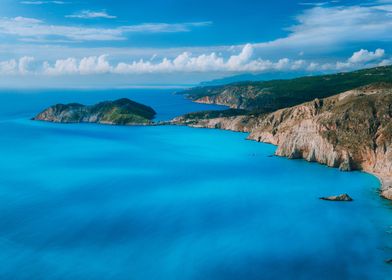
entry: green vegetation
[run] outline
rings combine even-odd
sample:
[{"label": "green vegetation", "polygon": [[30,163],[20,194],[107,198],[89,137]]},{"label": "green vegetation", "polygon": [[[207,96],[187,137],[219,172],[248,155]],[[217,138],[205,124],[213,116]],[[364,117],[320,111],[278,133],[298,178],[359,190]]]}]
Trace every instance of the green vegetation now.
[{"label": "green vegetation", "polygon": [[224,104],[233,107],[261,113],[271,112],[279,109],[293,106],[318,98],[325,98],[355,88],[369,84],[379,82],[392,82],[392,66],[386,66],[356,71],[352,72],[310,77],[305,77],[288,80],[277,80],[258,82],[242,82],[221,86],[199,87],[182,92],[194,101],[207,96],[215,103]]},{"label": "green vegetation", "polygon": [[154,117],[156,113],[152,108],[135,102],[125,98],[114,101],[107,101],[99,103],[95,105],[87,106],[75,103],[67,104],[58,104],[48,108],[36,116],[34,119],[47,121],[69,123],[89,122],[100,123],[124,125],[135,124],[146,124],[151,123],[151,121]]},{"label": "green vegetation", "polygon": [[108,101],[99,103],[90,107],[90,115],[99,114],[103,115],[102,120],[117,122],[124,122],[124,124],[128,122],[132,122],[136,120],[152,120],[156,113],[151,107],[123,98],[118,100],[114,101]]},{"label": "green vegetation", "polygon": [[209,119],[226,117],[230,117],[235,116],[248,114],[249,112],[245,110],[237,109],[226,109],[228,110],[214,111],[204,111],[189,113],[182,116],[186,119]]}]

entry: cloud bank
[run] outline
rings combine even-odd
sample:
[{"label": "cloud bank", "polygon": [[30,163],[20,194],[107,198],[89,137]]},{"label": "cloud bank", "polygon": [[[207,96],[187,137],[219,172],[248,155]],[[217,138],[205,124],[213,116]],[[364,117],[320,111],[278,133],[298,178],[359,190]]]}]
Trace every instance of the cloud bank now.
[{"label": "cloud bank", "polygon": [[46,61],[39,63],[32,57],[23,57],[17,60],[15,59],[0,62],[0,75],[44,75],[48,76],[77,75],[116,74],[128,75],[137,74],[182,73],[245,73],[250,72],[257,73],[279,71],[307,71],[311,72],[330,71],[344,71],[373,66],[382,66],[391,64],[391,58],[386,55],[385,50],[381,49],[377,49],[373,51],[362,49],[354,53],[346,61],[337,61],[333,63],[320,63],[312,61],[302,60],[294,60],[287,58],[282,58],[275,61],[253,58],[254,54],[254,49],[251,44],[247,44],[243,48],[240,53],[225,58],[213,52],[209,54],[193,55],[188,52],[184,52],[172,59],[164,58],[158,61],[154,58],[147,60],[140,59],[127,62],[122,61],[118,62],[110,62],[109,56],[105,55],[84,57],[80,59],[73,58],[59,59],[52,63]]}]

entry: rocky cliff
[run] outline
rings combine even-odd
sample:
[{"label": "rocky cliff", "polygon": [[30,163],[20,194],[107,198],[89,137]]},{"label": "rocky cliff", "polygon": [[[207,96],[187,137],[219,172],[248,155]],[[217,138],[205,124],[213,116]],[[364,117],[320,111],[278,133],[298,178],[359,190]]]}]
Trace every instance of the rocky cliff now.
[{"label": "rocky cliff", "polygon": [[35,120],[66,123],[83,123],[81,122],[92,123],[110,124],[123,125],[150,124],[156,113],[152,108],[135,102],[125,98],[114,101],[107,101],[89,106],[75,103],[67,104],[57,104],[46,109],[33,118]]},{"label": "rocky cliff", "polygon": [[379,83],[362,87],[323,99],[317,99],[292,107],[265,114],[210,118],[205,118],[184,116],[174,119],[173,123],[201,127],[217,128],[249,132],[249,138],[257,141],[271,143],[278,146],[276,154],[294,159],[299,158],[317,162],[344,170],[363,170],[375,174],[383,180],[382,195],[388,199],[392,199],[392,151],[392,83]]}]

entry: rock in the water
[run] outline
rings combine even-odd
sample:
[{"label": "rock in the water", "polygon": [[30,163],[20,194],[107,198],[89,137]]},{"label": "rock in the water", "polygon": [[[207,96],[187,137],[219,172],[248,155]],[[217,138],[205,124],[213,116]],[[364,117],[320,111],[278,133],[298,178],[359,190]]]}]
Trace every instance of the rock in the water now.
[{"label": "rock in the water", "polygon": [[385,263],[390,264],[392,265],[392,258],[390,259],[385,260]]},{"label": "rock in the water", "polygon": [[347,201],[345,202],[353,201],[353,199],[347,194],[343,194],[336,196],[323,197],[319,198],[322,200],[335,201]]}]

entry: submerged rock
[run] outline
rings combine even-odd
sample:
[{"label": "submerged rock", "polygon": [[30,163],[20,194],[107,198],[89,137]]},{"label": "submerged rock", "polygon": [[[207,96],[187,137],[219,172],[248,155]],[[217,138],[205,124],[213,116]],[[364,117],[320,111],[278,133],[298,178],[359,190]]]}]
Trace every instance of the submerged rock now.
[{"label": "submerged rock", "polygon": [[343,201],[350,202],[354,200],[347,194],[341,194],[341,195],[325,197],[321,197],[320,199],[322,200],[333,201]]},{"label": "submerged rock", "polygon": [[392,258],[390,259],[385,260],[385,263],[392,265]]}]

